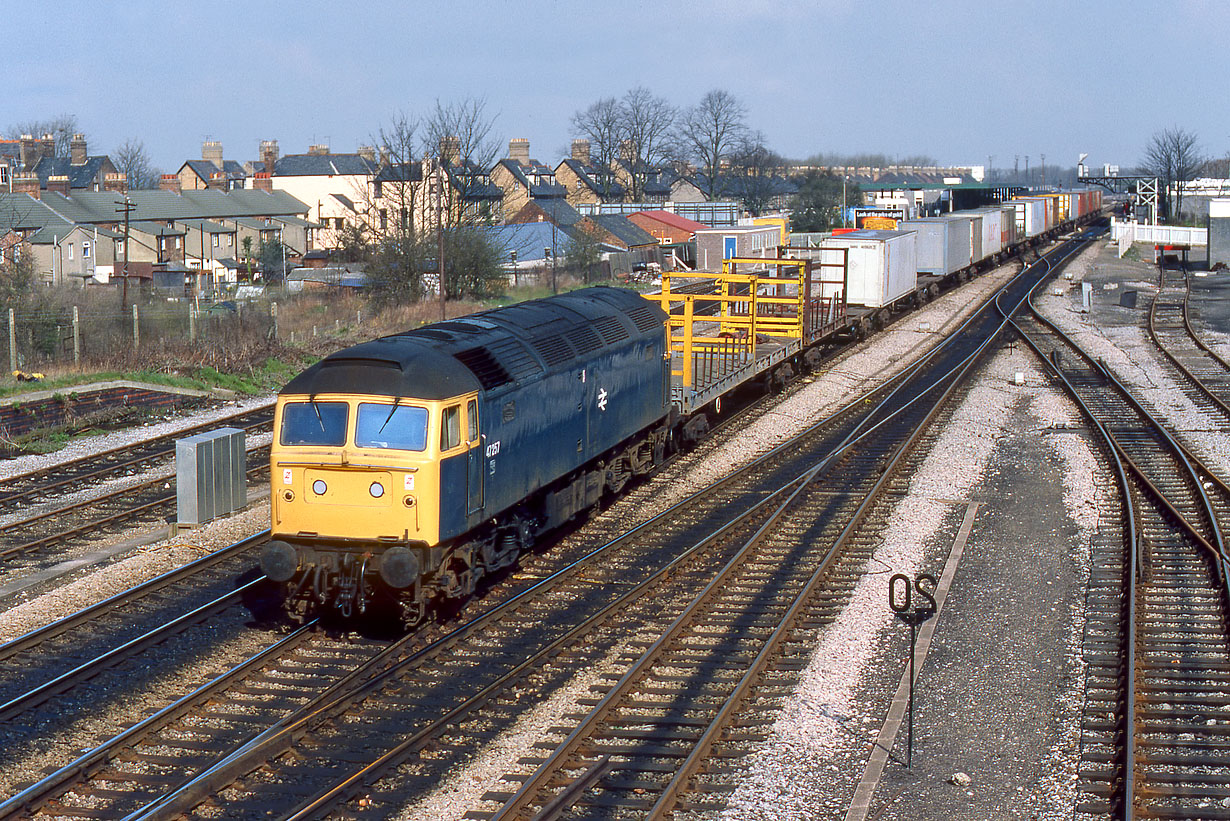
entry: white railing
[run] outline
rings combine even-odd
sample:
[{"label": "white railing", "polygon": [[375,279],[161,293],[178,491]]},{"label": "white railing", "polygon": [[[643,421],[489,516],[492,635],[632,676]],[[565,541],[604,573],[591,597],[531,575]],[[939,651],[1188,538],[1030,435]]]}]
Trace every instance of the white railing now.
[{"label": "white railing", "polygon": [[1207,229],[1190,227],[1141,224],[1131,221],[1121,221],[1112,217],[1112,239],[1119,244],[1119,257],[1123,255],[1133,242],[1140,242],[1159,245],[1194,246],[1204,246],[1208,244]]}]

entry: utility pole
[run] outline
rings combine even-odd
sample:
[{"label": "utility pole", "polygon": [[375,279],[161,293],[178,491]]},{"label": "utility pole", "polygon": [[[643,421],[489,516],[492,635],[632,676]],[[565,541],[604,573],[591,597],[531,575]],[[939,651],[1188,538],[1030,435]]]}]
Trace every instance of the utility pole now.
[{"label": "utility pole", "polygon": [[1045,188],[1046,183],[1045,182],[1046,167],[1045,160],[1046,155],[1044,153],[1040,155],[1041,163],[1041,187]]},{"label": "utility pole", "polygon": [[985,179],[986,182],[991,182],[992,175],[993,163],[994,155],[988,155],[988,161]]},{"label": "utility pole", "polygon": [[124,232],[123,247],[124,251],[123,274],[122,307],[127,307],[127,297],[129,270],[129,255],[130,216],[137,206],[132,204],[129,197],[125,194],[123,203],[116,202],[120,207],[115,210],[117,214],[122,213],[124,217]]},{"label": "utility pole", "polygon": [[437,260],[439,296],[442,321],[447,319],[446,304],[445,275],[445,267],[444,254],[445,250],[444,235],[444,213],[443,202],[447,171],[446,164],[448,157],[441,152],[440,161],[439,187],[436,200],[438,236],[438,255]]}]

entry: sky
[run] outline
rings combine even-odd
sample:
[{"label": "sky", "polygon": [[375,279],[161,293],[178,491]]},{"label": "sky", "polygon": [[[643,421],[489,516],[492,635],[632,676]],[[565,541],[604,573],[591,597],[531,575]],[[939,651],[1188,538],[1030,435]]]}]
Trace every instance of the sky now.
[{"label": "sky", "polygon": [[725,89],[744,101],[750,123],[780,155],[801,159],[822,152],[931,156],[943,164],[1012,167],[1012,162],[1072,166],[1087,151],[1089,164],[1136,165],[1152,133],[1175,125],[1196,133],[1205,154],[1230,155],[1230,108],[1219,91],[1230,69],[1230,51],[1220,41],[1230,29],[1230,4],[1218,0],[1015,2],[860,2],[856,0],[638,0],[353,2],[222,0],[204,4],[140,0],[106,4],[49,0],[5,42],[0,61],[9,91],[0,100],[0,127],[73,113],[94,154],[110,152],[132,137],[142,141],[154,165],[169,173],[200,154],[202,140],[221,140],[227,159],[257,159],[260,140],[276,139],[283,154],[305,152],[310,144],[325,143],[335,152],[353,152],[399,114],[422,118],[439,102],[483,99],[503,149],[510,137],[529,138],[531,156],[554,165],[569,150],[572,115],[595,101],[641,85],[679,107],[695,104],[710,89]]}]

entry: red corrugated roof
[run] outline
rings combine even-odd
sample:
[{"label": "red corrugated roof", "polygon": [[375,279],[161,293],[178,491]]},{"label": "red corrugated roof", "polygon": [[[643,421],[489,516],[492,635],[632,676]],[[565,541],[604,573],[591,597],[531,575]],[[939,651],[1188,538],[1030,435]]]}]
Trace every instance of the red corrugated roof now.
[{"label": "red corrugated roof", "polygon": [[707,226],[703,224],[680,216],[664,210],[647,210],[634,213],[648,216],[672,227],[692,232],[706,228]]}]

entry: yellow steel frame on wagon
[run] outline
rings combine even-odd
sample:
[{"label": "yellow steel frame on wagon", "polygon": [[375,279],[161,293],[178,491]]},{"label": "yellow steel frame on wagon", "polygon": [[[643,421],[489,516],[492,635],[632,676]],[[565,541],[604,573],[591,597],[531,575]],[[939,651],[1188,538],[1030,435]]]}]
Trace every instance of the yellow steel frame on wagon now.
[{"label": "yellow steel frame on wagon", "polygon": [[[679,377],[685,390],[696,388],[699,369],[702,384],[755,362],[760,336],[793,343],[795,348],[837,328],[844,321],[847,266],[844,251],[840,264],[790,258],[735,258],[724,260],[722,273],[714,278],[713,292],[703,294],[671,292],[671,274],[663,273],[661,294],[645,296],[659,301],[667,315],[668,350],[677,366],[672,368],[672,376]],[[841,268],[841,279],[813,279],[816,269]],[[738,266],[756,266],[758,273],[738,274]],[[793,270],[793,276],[781,275],[787,270]],[[813,290],[817,285],[821,290],[817,296]],[[708,310],[698,311],[698,303]]]}]

